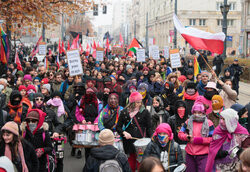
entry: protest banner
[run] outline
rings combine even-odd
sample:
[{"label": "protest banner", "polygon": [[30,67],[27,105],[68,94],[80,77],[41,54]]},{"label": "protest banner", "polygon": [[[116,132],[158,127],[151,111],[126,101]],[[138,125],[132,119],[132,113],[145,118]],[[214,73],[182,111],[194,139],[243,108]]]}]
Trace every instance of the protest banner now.
[{"label": "protest banner", "polygon": [[138,49],[136,53],[137,55],[137,62],[144,62],[145,60],[145,49]]},{"label": "protest banner", "polygon": [[124,55],[124,49],[120,47],[112,47],[112,54],[120,55]]},{"label": "protest banner", "polygon": [[169,51],[170,55],[170,59],[171,67],[174,68],[182,67],[181,61],[180,58],[179,49],[173,49]]},{"label": "protest banner", "polygon": [[66,52],[68,63],[69,70],[70,76],[74,76],[83,74],[82,64],[81,61],[79,51],[78,49],[74,50],[71,50]]},{"label": "protest banner", "polygon": [[104,53],[104,51],[96,51],[96,61],[103,61]]},{"label": "protest banner", "polygon": [[46,55],[47,50],[46,43],[45,42],[41,42],[39,45],[39,55]]},{"label": "protest banner", "polygon": [[168,46],[164,46],[164,56],[167,60],[169,57],[169,47]]},{"label": "protest banner", "polygon": [[159,54],[159,47],[157,46],[151,46],[149,47],[149,51],[150,57],[151,57],[156,60],[160,59]]}]

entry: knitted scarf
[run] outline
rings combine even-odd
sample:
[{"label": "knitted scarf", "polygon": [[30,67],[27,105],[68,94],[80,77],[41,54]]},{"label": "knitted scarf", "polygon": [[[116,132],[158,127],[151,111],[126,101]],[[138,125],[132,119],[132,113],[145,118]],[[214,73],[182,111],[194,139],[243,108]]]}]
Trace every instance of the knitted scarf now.
[{"label": "knitted scarf", "polygon": [[115,125],[115,127],[118,121],[120,109],[120,106],[118,106],[114,108],[112,108],[112,109],[116,109],[112,112],[116,112],[116,114],[112,114],[111,112],[111,108],[109,105],[106,105],[105,108],[104,107],[102,112],[103,114],[103,118],[108,118],[114,115],[116,115]]},{"label": "knitted scarf", "polygon": [[9,112],[10,116],[14,118],[14,122],[19,123],[17,124],[21,124],[22,107],[22,103],[21,103],[18,105],[14,106],[9,103],[8,105],[9,109]]},{"label": "knitted scarf", "polygon": [[65,111],[63,103],[61,99],[59,98],[52,98],[54,99],[50,99],[47,101],[47,105],[51,105],[55,107],[59,107],[57,109],[57,116],[59,117],[63,114],[65,114]]},{"label": "knitted scarf", "polygon": [[205,118],[201,118],[200,120],[196,120],[194,115],[193,115],[189,118],[187,126],[187,129],[189,129],[189,134],[191,134],[192,136],[193,132],[193,123],[194,121],[198,122],[202,122],[203,123],[201,132],[201,136],[204,137],[208,137],[209,133],[209,126],[207,117],[204,115]]},{"label": "knitted scarf", "polygon": [[185,99],[190,100],[196,100],[199,95],[199,93],[197,92],[193,95],[188,95],[185,91],[184,93],[183,100],[187,100]]},{"label": "knitted scarf", "polygon": [[[23,149],[23,147],[21,141],[19,141],[18,146],[18,152],[20,156],[22,165],[22,172],[29,172],[29,171],[25,162],[24,154]],[[5,144],[5,156],[8,157],[12,162],[12,156],[10,148],[8,144]]]}]

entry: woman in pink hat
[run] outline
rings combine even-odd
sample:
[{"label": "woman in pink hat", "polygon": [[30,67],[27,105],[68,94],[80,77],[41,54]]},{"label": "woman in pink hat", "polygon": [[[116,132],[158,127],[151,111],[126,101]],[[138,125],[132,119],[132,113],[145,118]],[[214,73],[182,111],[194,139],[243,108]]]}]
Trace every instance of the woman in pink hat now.
[{"label": "woman in pink hat", "polygon": [[125,153],[128,155],[128,160],[132,171],[134,171],[139,167],[139,163],[136,159],[136,150],[134,145],[133,144],[136,140],[132,138],[136,138],[151,137],[151,119],[149,111],[143,106],[142,101],[142,95],[138,92],[132,92],[129,98],[129,103],[127,107],[122,111],[119,117],[116,129],[119,135],[123,137],[123,145]]}]

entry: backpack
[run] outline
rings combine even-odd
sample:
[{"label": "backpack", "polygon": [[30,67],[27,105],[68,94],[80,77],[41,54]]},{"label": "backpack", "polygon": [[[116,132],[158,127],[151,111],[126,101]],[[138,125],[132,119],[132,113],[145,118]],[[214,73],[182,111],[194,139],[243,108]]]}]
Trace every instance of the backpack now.
[{"label": "backpack", "polygon": [[102,162],[99,167],[99,172],[123,172],[123,171],[119,162],[117,158],[120,152],[118,152],[115,157],[114,159],[107,160]]}]

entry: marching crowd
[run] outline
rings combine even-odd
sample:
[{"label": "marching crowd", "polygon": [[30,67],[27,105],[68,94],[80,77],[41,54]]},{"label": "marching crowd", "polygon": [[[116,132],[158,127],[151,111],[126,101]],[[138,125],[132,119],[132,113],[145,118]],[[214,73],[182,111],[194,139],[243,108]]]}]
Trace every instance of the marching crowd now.
[{"label": "marching crowd", "polygon": [[[242,70],[237,59],[221,73],[219,78],[220,71],[212,72],[203,71],[194,77],[194,61],[181,58],[182,68],[172,69],[169,61],[162,56],[158,61],[147,57],[146,62],[137,62],[135,57],[120,57],[115,55],[110,58],[105,57],[103,62],[96,61],[90,54],[87,58],[83,52],[81,56],[83,75],[71,76],[65,56],[60,56],[60,66],[56,65],[56,54],[45,56],[50,64],[48,69],[43,62],[39,62],[36,57],[21,60],[23,70],[18,70],[15,63],[8,64],[7,70],[3,72],[0,81],[0,125],[1,129],[0,146],[0,156],[7,156],[0,158],[0,171],[8,171],[7,162],[12,163],[17,172],[40,171],[40,172],[51,171],[49,156],[55,151],[51,138],[59,138],[63,134],[67,136],[71,145],[74,138],[72,128],[74,124],[97,124],[100,130],[99,141],[99,147],[91,148],[85,148],[85,156],[86,162],[82,171],[93,172],[116,168],[126,172],[135,171],[143,172],[156,171],[173,171],[176,167],[185,164],[186,172],[237,171],[250,171],[249,124],[248,112],[250,112],[250,104],[242,105],[237,103],[240,77]],[[138,154],[135,147],[134,142],[141,138],[151,138],[142,155],[142,161],[138,159]],[[120,134],[122,140],[124,153],[113,146],[115,141],[114,133]],[[56,171],[63,172],[63,158],[55,159]],[[71,155],[78,158],[82,157],[81,149],[72,148]],[[182,149],[181,145],[185,145],[185,150]]]}]

